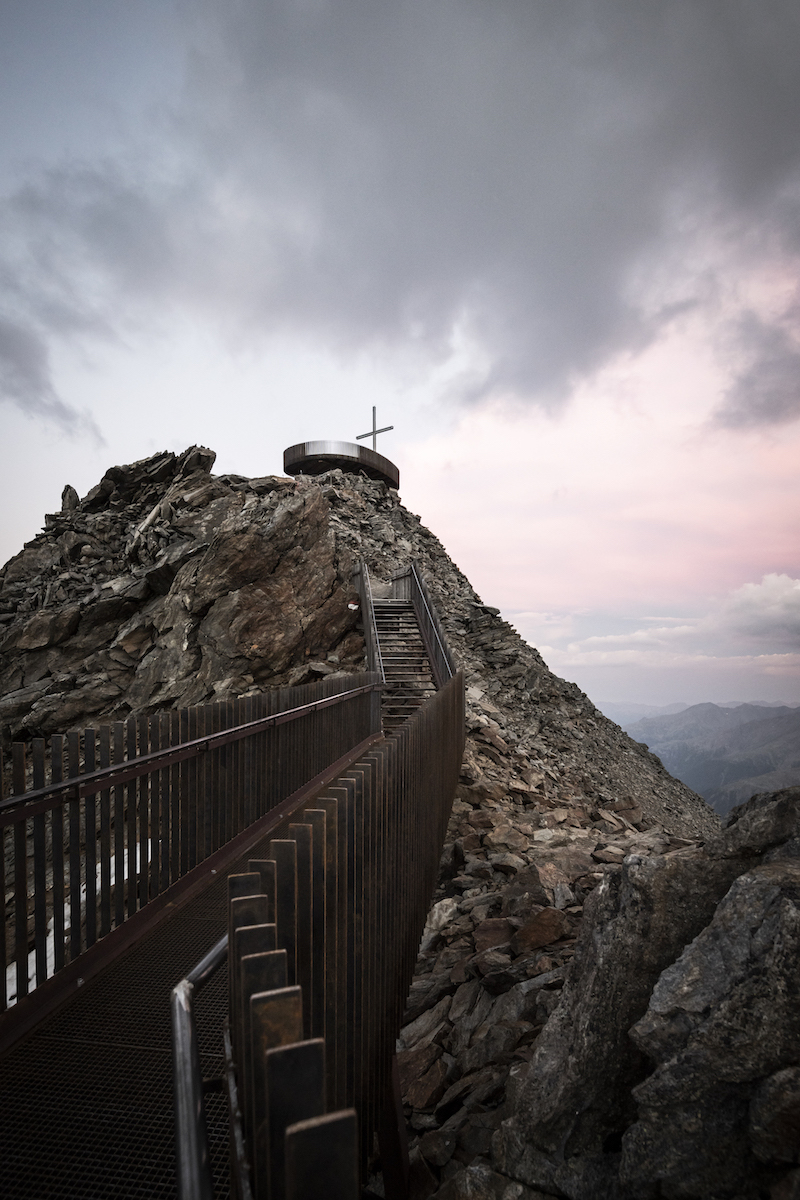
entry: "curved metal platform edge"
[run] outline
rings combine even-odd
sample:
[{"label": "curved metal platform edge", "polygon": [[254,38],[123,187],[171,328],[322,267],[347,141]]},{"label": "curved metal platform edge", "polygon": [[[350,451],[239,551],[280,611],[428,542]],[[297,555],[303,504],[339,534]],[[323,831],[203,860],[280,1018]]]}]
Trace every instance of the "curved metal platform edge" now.
[{"label": "curved metal platform edge", "polygon": [[296,444],[284,450],[284,470],[291,475],[301,474],[317,475],[336,468],[352,472],[362,472],[371,478],[381,480],[394,489],[399,487],[399,469],[388,458],[366,447],[342,441],[319,440]]}]

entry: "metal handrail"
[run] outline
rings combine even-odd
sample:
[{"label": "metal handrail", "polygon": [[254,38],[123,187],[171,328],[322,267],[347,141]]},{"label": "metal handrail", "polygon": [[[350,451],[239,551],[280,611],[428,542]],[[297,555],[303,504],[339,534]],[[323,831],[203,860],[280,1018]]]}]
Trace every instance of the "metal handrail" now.
[{"label": "metal handrail", "polygon": [[[229,880],[229,897],[247,897],[238,919],[230,909],[230,938],[240,923],[256,936],[253,920],[262,921],[264,953],[231,942],[230,977],[234,1001],[229,1022],[233,1051],[226,1041],[226,1075],[239,1196],[246,1200],[250,1179],[269,1169],[276,1138],[285,1148],[301,1128],[310,1148],[314,1120],[302,1120],[304,1106],[319,1125],[344,1118],[361,1123],[359,1145],[346,1149],[340,1135],[333,1155],[330,1141],[315,1143],[311,1160],[326,1163],[314,1180],[320,1195],[341,1170],[356,1179],[378,1132],[388,1195],[405,1195],[409,1176],[399,1092],[394,1083],[392,1055],[418,945],[433,889],[464,747],[464,678],[459,671],[392,736],[379,741],[350,769],[332,775],[328,788],[298,804],[268,854]],[[173,992],[175,1054],[187,1076],[176,1099],[179,1200],[209,1200],[211,1187],[199,1060],[193,1055],[190,981],[208,978],[227,941],[224,937]],[[286,1104],[283,1090],[271,1097],[274,1130],[265,1119],[266,1089],[253,1088],[252,1063],[266,1053],[296,1053],[304,1047],[321,1057],[324,1042],[323,1108],[319,1108],[319,1077],[313,1071],[299,1077]],[[242,1025],[242,1004],[258,999],[252,1014],[253,1027]],[[281,979],[270,959],[286,951]],[[333,918],[316,925],[311,918],[318,907]],[[268,1146],[253,1139],[253,1129],[267,1129]],[[244,1118],[239,1120],[233,1089],[238,1087]],[[262,917],[253,892],[266,892]],[[363,881],[363,890],[341,886],[356,877]],[[302,913],[306,937],[295,939]],[[284,853],[294,840],[305,852]],[[294,1113],[285,1129],[278,1113]],[[327,858],[331,835],[336,841],[336,853]],[[338,900],[330,906],[330,897],[348,897],[343,909]],[[352,972],[358,983],[352,991],[347,984]],[[297,994],[289,1013],[288,992]]]},{"label": "metal handrail", "polygon": [[[13,795],[0,801],[0,831],[11,826],[13,836],[5,841],[6,879],[13,881],[12,906],[6,906],[4,942],[0,943],[0,1016],[135,915],[319,772],[320,767],[380,732],[380,685],[376,675],[360,674],[352,679],[342,678],[262,695],[89,729],[52,738],[50,779],[47,783],[45,739],[35,739],[30,749],[34,788],[27,791],[29,752],[23,743],[12,744]],[[30,916],[35,937],[30,945]]]},{"label": "metal handrail", "polygon": [[408,567],[395,573],[392,578],[395,594],[400,593],[412,602],[429,657],[437,687],[442,687],[457,671],[433,603],[429,595],[423,578],[415,561],[413,559]]},{"label": "metal handrail", "polygon": [[452,678],[455,672],[448,647],[440,635],[437,619],[432,609],[426,586],[419,572],[416,562],[412,560],[410,568],[415,581],[439,650],[443,664],[447,669],[447,678]]},{"label": "metal handrail", "polygon": [[9,813],[14,812],[13,820],[35,815],[35,805],[52,798],[59,800],[75,800],[104,791],[112,786],[118,786],[131,780],[250,736],[263,730],[295,720],[321,709],[344,702],[364,693],[381,690],[382,684],[374,683],[339,693],[211,735],[185,742],[165,750],[155,751],[91,772],[10,797],[0,802],[0,826],[9,822],[2,819]]},{"label": "metal handrail", "polygon": [[369,572],[366,562],[361,558],[356,574],[360,577],[359,588],[362,605],[362,617],[368,657],[368,668],[380,675],[381,682],[385,683],[385,673],[377,630]]}]

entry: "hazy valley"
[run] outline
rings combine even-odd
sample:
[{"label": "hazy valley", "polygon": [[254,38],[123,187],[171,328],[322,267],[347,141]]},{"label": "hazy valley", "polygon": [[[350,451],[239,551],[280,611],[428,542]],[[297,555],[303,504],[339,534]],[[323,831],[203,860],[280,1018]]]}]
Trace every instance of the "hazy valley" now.
[{"label": "hazy valley", "polygon": [[[732,702],[728,705],[705,703],[688,706],[672,705],[660,710],[637,705],[605,704],[601,708],[636,740],[647,745],[671,773],[704,798],[722,816],[757,793],[800,784],[800,707]],[[640,717],[635,710],[640,708],[644,711]]]}]

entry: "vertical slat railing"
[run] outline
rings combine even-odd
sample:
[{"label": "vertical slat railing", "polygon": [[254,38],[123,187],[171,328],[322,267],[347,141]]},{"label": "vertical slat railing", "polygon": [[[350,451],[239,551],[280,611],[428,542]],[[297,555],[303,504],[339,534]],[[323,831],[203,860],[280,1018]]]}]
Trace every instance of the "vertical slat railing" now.
[{"label": "vertical slat railing", "polygon": [[[276,882],[275,923],[238,930],[229,943],[232,1042],[230,1071],[243,1117],[237,1163],[239,1194],[290,1200],[318,1191],[355,1198],[376,1131],[381,1139],[388,1197],[404,1196],[407,1164],[398,1132],[402,1124],[393,1065],[393,1050],[437,873],[464,748],[464,679],[460,671],[393,735],[381,741],[334,782],[275,825],[266,862],[250,862],[250,873],[229,877],[232,905],[256,905],[270,862]],[[286,972],[270,991],[255,993],[253,961],[282,952],[286,955]],[[348,1113],[350,1149],[340,1162],[330,1140],[330,1129]],[[298,1192],[292,1164],[300,1143],[308,1159],[303,1176],[308,1193]],[[244,1011],[251,995],[250,1039]],[[320,1085],[317,1072],[324,1059],[326,1080]],[[252,956],[263,938],[263,953]]]},{"label": "vertical slat railing", "polygon": [[[8,957],[8,933],[4,923],[2,934],[2,947],[0,947],[0,969],[2,973],[0,980],[0,1008],[5,1009],[8,1003],[8,972],[9,968]],[[8,838],[6,827],[0,827],[0,893],[3,897],[3,903],[5,907],[6,887],[6,862]],[[0,802],[6,798],[6,788],[2,770],[0,769]],[[4,765],[0,761],[0,768]]]},{"label": "vertical slat railing", "polygon": [[[379,728],[372,696],[380,693],[376,676],[364,674],[292,688],[258,697],[136,719],[52,738],[48,749],[43,739],[11,747],[11,796],[0,797],[4,894],[14,893],[6,909],[1,1014],[135,914],[211,854]],[[278,721],[249,731],[248,721]],[[202,742],[217,734],[220,744]],[[151,767],[146,755],[160,755]],[[194,737],[201,745],[186,746]]]},{"label": "vertical slat railing", "polygon": [[[80,954],[82,946],[81,893],[81,867],[82,863],[81,842],[80,801],[76,798],[69,801],[69,852],[70,874],[70,960],[75,959]],[[75,778],[80,773],[80,735],[76,732],[72,732],[67,735],[68,753],[68,778]]]},{"label": "vertical slat railing", "polygon": [[[124,790],[123,785],[116,785],[113,790],[114,820],[114,920],[117,927],[125,920],[126,863],[127,851],[125,840],[127,825],[125,809]],[[125,727],[123,722],[116,722],[113,726],[113,763],[119,766],[124,760],[125,738]]]},{"label": "vertical slat railing", "polygon": [[[28,962],[28,919],[27,915],[28,895],[27,871],[28,865],[28,849],[27,822],[23,817],[14,821],[14,898],[15,932],[16,991],[18,996],[28,995],[29,985]],[[26,747],[16,744],[12,749],[12,783],[14,794],[19,795],[25,791],[26,775]]]},{"label": "vertical slat railing", "polygon": [[368,669],[378,674],[383,682],[385,680],[385,674],[382,660],[379,640],[377,636],[371,584],[369,572],[366,562],[361,559],[354,577],[359,594],[362,612],[362,620]]},{"label": "vertical slat railing", "polygon": [[[45,812],[33,816],[33,833],[34,929],[35,961],[35,981],[37,987],[47,978],[47,954],[46,835]],[[45,746],[44,739],[35,739],[32,744],[33,774],[33,788],[45,786]]]},{"label": "vertical slat railing", "polygon": [[[88,949],[97,941],[97,871],[96,808],[97,792],[84,798],[83,815],[83,845],[85,869],[84,875],[85,903],[85,944]],[[87,728],[84,735],[84,750],[85,774],[95,771],[96,730]]]},{"label": "vertical slat railing", "polygon": [[[100,937],[106,936],[111,930],[111,790],[105,788],[100,794],[100,863],[101,885],[100,916]],[[101,769],[108,768],[111,764],[111,731],[109,726],[102,726],[99,731],[99,765]]]},{"label": "vertical slat railing", "polygon": [[[64,809],[60,806],[52,810],[52,834],[53,906],[53,963],[54,971],[60,971],[65,963],[65,908]],[[60,783],[63,777],[63,735],[54,735],[51,740],[51,779],[53,783]]]}]

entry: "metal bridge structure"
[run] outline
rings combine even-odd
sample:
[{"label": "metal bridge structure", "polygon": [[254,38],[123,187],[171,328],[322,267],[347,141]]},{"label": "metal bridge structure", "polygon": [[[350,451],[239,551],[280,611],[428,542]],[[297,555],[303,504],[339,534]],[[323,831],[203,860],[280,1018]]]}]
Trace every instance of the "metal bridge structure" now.
[{"label": "metal bridge structure", "polygon": [[[363,562],[356,580],[361,599],[368,669],[365,673],[125,722],[12,747],[12,793],[0,799],[5,928],[0,996],[0,1194],[7,1200],[34,1198],[270,1196],[275,1200],[313,1195],[339,1171],[344,1195],[357,1195],[377,1135],[390,1196],[402,1197],[405,1177],[393,1049],[433,888],[464,747],[464,686],[417,565],[395,574],[389,596],[374,597]],[[263,1093],[262,1057],[250,1055],[250,1006],[259,1012],[283,1013],[268,1049],[274,1126],[282,1093],[294,1141],[263,1152],[265,1118],[247,1108],[246,1095]],[[291,1062],[321,1081],[307,1110],[279,1080]],[[336,1164],[349,1137],[356,1166]]]}]

